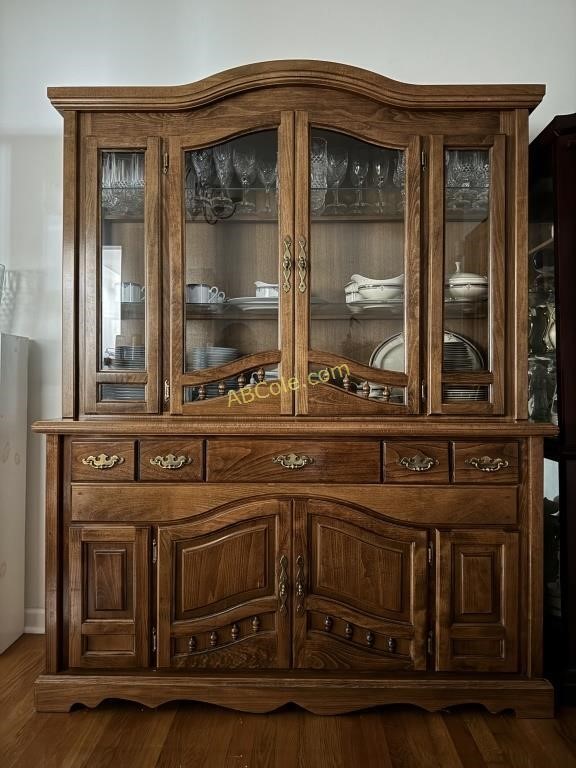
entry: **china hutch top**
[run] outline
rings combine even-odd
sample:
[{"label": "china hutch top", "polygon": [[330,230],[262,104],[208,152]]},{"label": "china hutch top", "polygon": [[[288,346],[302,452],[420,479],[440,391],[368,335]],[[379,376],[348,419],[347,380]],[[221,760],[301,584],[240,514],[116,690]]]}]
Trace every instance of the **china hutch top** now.
[{"label": "china hutch top", "polygon": [[420,426],[442,415],[512,423],[527,418],[527,281],[526,180],[528,113],[543,97],[543,86],[410,86],[354,67],[311,61],[278,61],[236,68],[191,85],[171,87],[49,88],[49,98],[65,119],[64,321],[63,418],[154,416],[216,417],[220,422],[275,416],[296,423],[290,416],[358,418],[420,416]]}]

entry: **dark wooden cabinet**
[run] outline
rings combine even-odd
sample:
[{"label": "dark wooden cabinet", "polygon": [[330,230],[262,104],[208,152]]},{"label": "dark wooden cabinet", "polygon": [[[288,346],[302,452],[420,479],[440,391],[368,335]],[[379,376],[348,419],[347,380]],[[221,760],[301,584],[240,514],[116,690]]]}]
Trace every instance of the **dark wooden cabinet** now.
[{"label": "dark wooden cabinet", "polygon": [[75,702],[93,706],[107,698],[133,699],[152,707],[176,699],[198,700],[263,713],[293,702],[316,713],[334,714],[387,703],[411,703],[433,710],[470,701],[530,717],[552,714],[552,686],[541,676],[542,446],[555,427],[528,421],[527,122],[543,95],[542,86],[411,86],[347,66],[307,61],[269,63],[239,68],[192,85],[162,88],[53,88],[48,95],[65,120],[63,419],[34,426],[47,435],[47,662],[35,690],[38,710],[67,711]]},{"label": "dark wooden cabinet", "polygon": [[560,699],[572,704],[576,702],[576,613],[573,596],[576,589],[576,527],[574,513],[576,502],[576,345],[576,315],[573,308],[576,302],[576,273],[574,255],[576,249],[576,114],[557,116],[530,145],[529,208],[530,281],[533,373],[534,385],[532,395],[533,419],[558,423],[559,435],[545,441],[545,457],[552,462],[550,476],[555,478],[551,488],[545,488],[548,504],[546,524],[545,641],[544,651],[546,672],[556,685]]}]

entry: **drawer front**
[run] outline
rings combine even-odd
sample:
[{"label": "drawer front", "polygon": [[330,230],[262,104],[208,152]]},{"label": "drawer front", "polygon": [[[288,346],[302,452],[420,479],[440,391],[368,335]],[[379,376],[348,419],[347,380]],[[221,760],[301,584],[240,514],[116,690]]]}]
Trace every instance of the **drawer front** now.
[{"label": "drawer front", "polygon": [[384,457],[384,482],[389,483],[402,483],[447,484],[449,480],[449,451],[447,442],[428,442],[410,441],[406,442],[388,441],[383,445]]},{"label": "drawer front", "polygon": [[381,474],[379,441],[328,441],[302,440],[222,440],[208,440],[207,449],[207,481],[212,482],[293,482],[297,483],[320,482],[343,483],[349,482],[368,483],[379,483]]},{"label": "drawer front", "polygon": [[91,481],[100,482],[105,481],[114,482],[134,480],[134,466],[135,440],[107,441],[73,441],[71,449],[71,481]]},{"label": "drawer front", "polygon": [[161,440],[141,440],[139,445],[140,449],[139,466],[139,479],[146,481],[195,482],[203,480],[203,441],[198,439],[194,440],[174,439],[163,439]]},{"label": "drawer front", "polygon": [[453,451],[454,482],[462,483],[516,484],[519,480],[518,442],[499,442],[495,441],[489,443],[453,442]]}]

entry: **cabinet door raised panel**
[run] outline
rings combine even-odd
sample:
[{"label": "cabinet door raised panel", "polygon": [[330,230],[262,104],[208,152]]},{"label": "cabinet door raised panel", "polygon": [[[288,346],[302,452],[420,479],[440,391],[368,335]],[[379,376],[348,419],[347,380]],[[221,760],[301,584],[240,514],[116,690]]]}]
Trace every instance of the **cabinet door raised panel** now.
[{"label": "cabinet door raised panel", "polygon": [[69,528],[69,609],[70,619],[69,642],[69,667],[127,668],[149,666],[148,624],[149,579],[148,572],[149,550],[149,530],[142,527],[73,527]]},{"label": "cabinet door raised panel", "polygon": [[427,532],[385,522],[366,512],[347,505],[315,499],[296,503],[294,565],[294,666],[302,668],[376,671],[389,669],[424,670],[426,665]]},{"label": "cabinet door raised panel", "polygon": [[436,612],[436,670],[445,671],[518,672],[518,593],[519,583],[518,568],[519,534],[515,532],[476,530],[447,533],[437,531]]},{"label": "cabinet door raised panel", "polygon": [[220,669],[241,668],[280,668],[289,666],[289,575],[291,502],[268,500],[239,504],[196,522],[159,527],[158,585],[158,667],[167,667]]}]

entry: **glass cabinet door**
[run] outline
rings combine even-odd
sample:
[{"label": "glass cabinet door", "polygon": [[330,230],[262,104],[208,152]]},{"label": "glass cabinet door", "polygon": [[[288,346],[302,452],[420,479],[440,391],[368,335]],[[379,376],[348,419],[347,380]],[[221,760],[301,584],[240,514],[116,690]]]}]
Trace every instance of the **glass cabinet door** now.
[{"label": "glass cabinet door", "polygon": [[430,245],[429,294],[430,338],[428,351],[429,413],[477,413],[500,414],[504,413],[505,327],[506,278],[504,263],[505,241],[505,193],[504,136],[462,137],[445,139],[439,136],[431,137],[430,168]]},{"label": "glass cabinet door", "polygon": [[292,372],[292,305],[291,301],[292,261],[292,166],[293,118],[286,113],[279,127],[199,145],[177,138],[170,143],[171,267],[171,412],[189,414],[292,413],[293,392],[287,384]]},{"label": "glass cabinet door", "polygon": [[420,296],[419,273],[420,150],[418,137],[366,140],[342,132],[307,126],[306,115],[297,115],[297,140],[310,151],[297,153],[297,172],[295,265],[297,413],[347,415],[416,413],[420,407],[418,332]]},{"label": "glass cabinet door", "polygon": [[148,139],[139,144],[109,143],[101,139],[89,138],[86,147],[86,271],[84,303],[85,319],[84,412],[88,414],[133,412],[154,413],[158,411],[159,283],[159,143],[157,139]]}]

